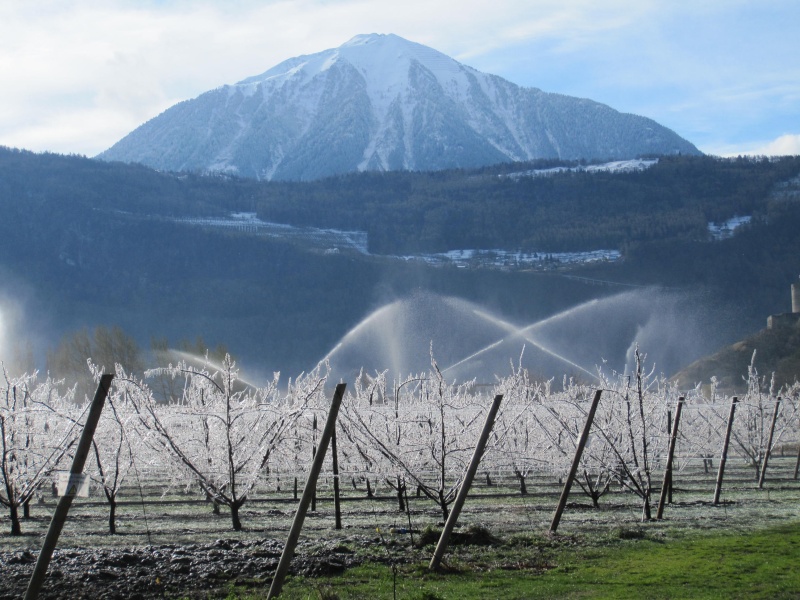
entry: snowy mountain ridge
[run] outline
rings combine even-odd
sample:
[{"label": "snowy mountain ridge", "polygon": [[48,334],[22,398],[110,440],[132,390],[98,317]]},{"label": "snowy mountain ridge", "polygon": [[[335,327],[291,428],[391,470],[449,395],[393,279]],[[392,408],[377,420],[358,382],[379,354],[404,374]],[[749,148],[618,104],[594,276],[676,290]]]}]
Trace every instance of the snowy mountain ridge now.
[{"label": "snowy mountain ridge", "polygon": [[140,127],[98,157],[103,159],[139,162],[162,170],[224,172],[260,179],[311,179],[354,171],[425,170],[474,167],[503,162],[547,158],[601,160],[625,160],[645,154],[699,153],[693,145],[648,118],[622,114],[596,102],[520,87],[497,76],[482,73],[430,48],[393,35],[359,35],[337,48],[286,60],[261,74],[205,93],[197,98],[179,103]]}]

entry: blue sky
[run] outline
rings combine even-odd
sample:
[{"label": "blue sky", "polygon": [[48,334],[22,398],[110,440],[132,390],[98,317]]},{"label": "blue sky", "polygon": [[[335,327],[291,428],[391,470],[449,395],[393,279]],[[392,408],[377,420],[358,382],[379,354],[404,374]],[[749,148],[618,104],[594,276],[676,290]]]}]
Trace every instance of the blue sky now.
[{"label": "blue sky", "polygon": [[43,151],[96,155],[145,121],[179,101],[262,72],[287,58],[335,47],[360,33],[393,33],[441,51],[466,64],[521,85],[601,101],[618,110],[651,117],[711,154],[800,154],[800,3],[796,0],[660,0],[492,0],[403,0],[329,0],[253,1],[172,0],[135,2],[128,0],[13,0],[0,3],[0,145]]}]

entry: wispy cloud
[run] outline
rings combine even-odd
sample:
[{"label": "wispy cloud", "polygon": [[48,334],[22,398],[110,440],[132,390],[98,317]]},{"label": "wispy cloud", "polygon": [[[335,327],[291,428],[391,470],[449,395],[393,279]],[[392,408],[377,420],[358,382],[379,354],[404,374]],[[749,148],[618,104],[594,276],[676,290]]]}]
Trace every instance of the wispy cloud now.
[{"label": "wispy cloud", "polygon": [[800,134],[784,134],[770,141],[766,141],[746,147],[721,147],[716,154],[723,156],[750,155],[761,156],[779,156],[800,155]]}]

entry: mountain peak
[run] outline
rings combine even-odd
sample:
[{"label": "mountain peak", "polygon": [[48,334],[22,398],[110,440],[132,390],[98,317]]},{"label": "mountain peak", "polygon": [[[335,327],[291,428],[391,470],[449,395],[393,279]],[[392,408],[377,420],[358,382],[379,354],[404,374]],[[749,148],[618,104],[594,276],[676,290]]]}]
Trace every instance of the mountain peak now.
[{"label": "mountain peak", "polygon": [[193,100],[176,105],[145,124],[99,156],[104,159],[140,162],[164,170],[222,171],[262,179],[309,179],[358,170],[430,170],[544,158],[581,159],[627,159],[643,154],[698,153],[696,148],[669,130],[646,118],[621,114],[600,103],[520,87],[501,78],[476,71],[431,48],[393,34],[357,35],[337,48],[288,59],[261,74],[206,93]]},{"label": "mountain peak", "polygon": [[408,41],[394,34],[386,34],[372,33],[370,34],[358,34],[340,46],[340,48],[355,46],[363,46],[375,43],[380,43],[386,41],[399,41],[404,43],[408,43]]},{"label": "mountain peak", "polygon": [[394,34],[378,34],[374,33],[357,35],[337,48],[330,49],[317,53],[290,59],[279,64],[260,75],[243,80],[236,85],[249,86],[271,80],[284,80],[292,78],[307,81],[336,65],[346,64],[356,69],[365,79],[368,85],[377,93],[386,92],[404,80],[412,62],[416,62],[435,74],[442,84],[452,79],[465,67],[447,56],[431,48],[405,39]]}]

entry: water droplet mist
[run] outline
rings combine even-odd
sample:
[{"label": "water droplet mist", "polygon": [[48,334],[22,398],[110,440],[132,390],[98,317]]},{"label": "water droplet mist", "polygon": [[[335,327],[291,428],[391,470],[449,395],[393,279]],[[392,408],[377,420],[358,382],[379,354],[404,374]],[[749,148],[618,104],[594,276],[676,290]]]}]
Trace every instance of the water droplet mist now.
[{"label": "water droplet mist", "polygon": [[390,378],[427,371],[430,367],[430,350],[446,377],[459,380],[476,379],[480,382],[493,382],[496,376],[506,376],[522,357],[522,365],[538,377],[558,379],[565,375],[589,381],[595,377],[599,365],[605,373],[622,372],[633,362],[633,351],[638,345],[658,371],[670,375],[712,348],[703,330],[704,312],[697,298],[687,294],[654,289],[639,289],[583,303],[532,323],[518,324],[484,307],[462,299],[423,292],[381,306],[353,327],[324,357],[330,364],[334,380],[352,380],[362,368],[369,373],[388,370]]}]

